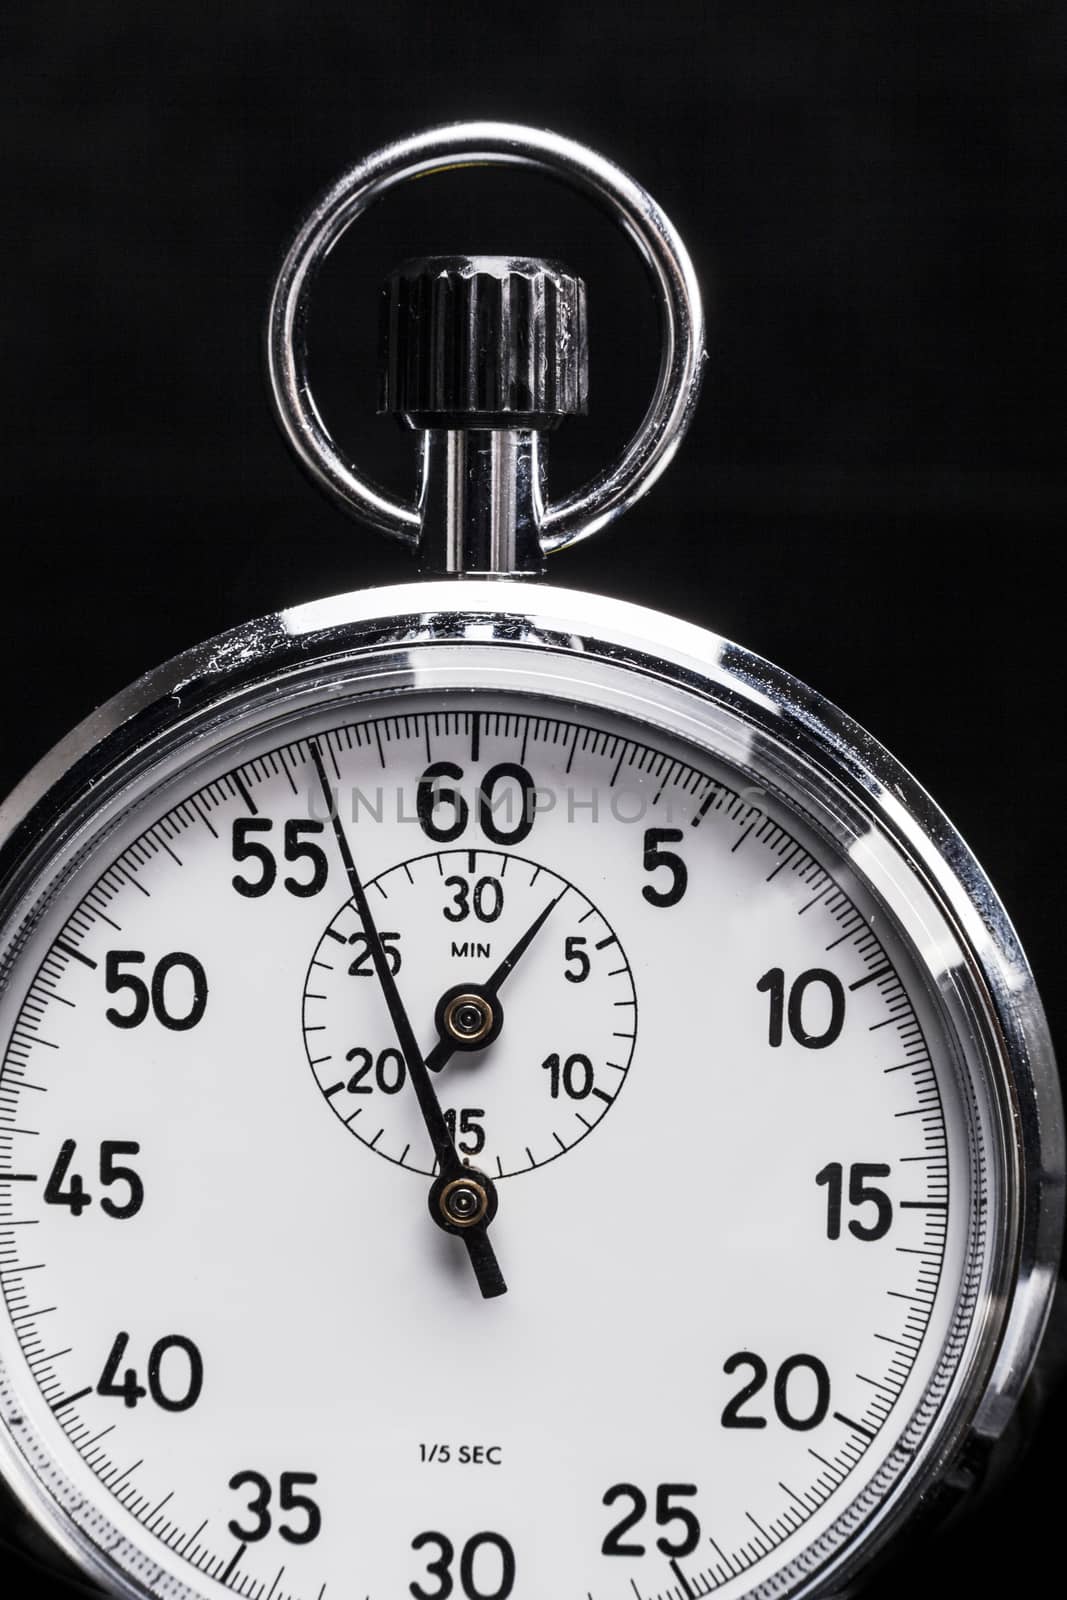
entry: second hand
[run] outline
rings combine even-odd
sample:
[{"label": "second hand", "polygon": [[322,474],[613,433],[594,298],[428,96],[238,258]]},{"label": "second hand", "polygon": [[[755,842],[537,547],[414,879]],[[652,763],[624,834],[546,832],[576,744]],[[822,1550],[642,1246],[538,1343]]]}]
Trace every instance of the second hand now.
[{"label": "second hand", "polygon": [[[441,1227],[462,1237],[483,1298],[497,1297],[507,1289],[486,1230],[496,1207],[495,1187],[488,1177],[465,1166],[457,1152],[397,986],[344,831],[338,815],[318,744],[311,740],[309,748],[326,802],[338,849],[407,1070],[441,1172],[431,1189],[431,1214]],[[451,1221],[440,1203],[435,1210],[434,1200],[442,1200],[457,1187],[485,1195],[483,1214],[474,1222]]]}]

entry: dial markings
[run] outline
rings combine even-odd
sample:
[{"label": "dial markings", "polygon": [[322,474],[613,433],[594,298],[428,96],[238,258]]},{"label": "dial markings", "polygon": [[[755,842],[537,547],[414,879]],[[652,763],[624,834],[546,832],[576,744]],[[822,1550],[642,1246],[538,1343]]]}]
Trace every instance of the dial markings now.
[{"label": "dial markings", "polygon": [[[899,1280],[900,1287],[887,1291],[913,1304],[916,1309],[908,1311],[908,1322],[900,1337],[890,1321],[891,1334],[874,1333],[870,1337],[890,1346],[892,1354],[892,1376],[886,1383],[857,1373],[857,1379],[878,1391],[878,1397],[871,1405],[889,1403],[897,1395],[910,1370],[910,1361],[918,1349],[932,1299],[936,1292],[936,1280],[943,1254],[943,1224],[949,1201],[938,1197],[947,1192],[947,1164],[943,1134],[943,1117],[934,1073],[921,1032],[910,1013],[910,1004],[892,965],[887,965],[879,942],[820,865],[764,818],[746,802],[740,800],[721,785],[714,785],[682,766],[678,772],[675,788],[683,794],[687,783],[700,799],[700,817],[711,817],[707,825],[708,833],[714,828],[726,829],[723,850],[732,856],[743,844],[751,851],[755,850],[757,840],[777,857],[777,863],[768,881],[780,874],[782,884],[788,879],[788,893],[797,893],[791,910],[812,922],[834,916],[842,933],[826,949],[846,943],[850,960],[853,953],[872,969],[862,977],[846,984],[850,993],[863,996],[865,1002],[876,987],[882,997],[871,1000],[872,1004],[885,1004],[890,1014],[883,1016],[873,1026],[869,1019],[874,1013],[868,1012],[863,1023],[870,1033],[884,1028],[897,1047],[885,1066],[886,1050],[883,1044],[880,1062],[873,1065],[882,1075],[899,1074],[901,1099],[892,1116],[913,1114],[919,1117],[921,1127],[911,1126],[920,1146],[925,1140],[927,1150],[894,1159],[926,1164],[921,1176],[942,1187],[928,1190],[931,1199],[898,1201],[893,1193],[893,1205],[900,1211],[926,1211],[936,1213],[926,1220],[936,1228],[932,1243],[928,1240],[928,1248],[922,1250],[914,1243],[892,1245],[893,1255],[903,1269],[908,1266],[908,1258],[914,1258],[921,1273],[915,1282],[920,1294],[909,1296],[903,1292],[910,1279]],[[662,756],[651,757],[649,751],[628,741],[611,740],[582,731],[573,725],[547,719],[535,725],[530,719],[481,717],[476,714],[465,724],[470,736],[471,759],[491,760],[495,752],[495,740],[522,740],[522,754],[536,764],[540,747],[558,745],[562,753],[570,744],[571,762],[580,743],[584,751],[598,751],[601,757],[611,764],[611,784],[617,784],[628,767],[663,778],[655,799],[666,791],[667,777]],[[455,729],[443,715],[432,723],[433,744],[429,719],[395,718],[366,725],[363,729],[341,730],[335,737],[339,758],[331,755],[341,783],[347,782],[349,775],[343,750],[377,747],[382,767],[386,767],[386,750],[391,762],[395,759],[405,741],[417,736],[424,741],[426,750],[440,749],[439,740],[453,735]],[[715,1582],[723,1581],[722,1574],[737,1575],[778,1541],[785,1537],[821,1504],[815,1490],[808,1491],[807,1496],[798,1495],[782,1482],[779,1487],[790,1503],[785,1512],[772,1516],[759,1505],[760,1522],[749,1512],[744,1513],[756,1530],[758,1537],[744,1542],[742,1552],[728,1558],[709,1538],[709,1544],[721,1564],[721,1571]],[[104,886],[107,892],[106,905],[114,901],[116,916],[132,927],[136,925],[137,911],[125,911],[134,896],[127,892],[131,885],[146,897],[156,890],[155,878],[164,870],[169,871],[168,861],[177,868],[179,861],[178,853],[171,850],[161,835],[158,852],[154,857],[146,853],[143,861],[131,855],[113,870],[113,877]],[[61,1047],[67,1037],[52,1027],[53,1040],[43,1039],[37,1031],[47,1015],[47,1009],[56,999],[69,1009],[73,1001],[65,995],[44,991],[76,979],[66,977],[69,961],[65,960],[48,973],[49,981],[34,994],[34,1010],[26,1014],[32,1018],[14,1038],[16,1049],[10,1050],[4,1076],[16,1094],[32,1086],[19,1079],[19,1058],[25,1060],[25,1052],[38,1042],[56,1049]],[[225,1555],[202,1553],[196,1542],[209,1524],[206,1518],[191,1536],[187,1530],[195,1519],[176,1512],[175,1526],[167,1525],[167,1542],[185,1551],[188,1558],[213,1573],[224,1570],[227,1584],[233,1578],[247,1552],[248,1546],[241,1546],[236,1558],[230,1546]],[[229,798],[230,807],[243,786],[252,804],[245,803],[251,815],[269,811],[269,801],[260,795],[259,784],[269,782],[271,773],[285,773],[285,780],[292,793],[298,792],[283,754],[276,759],[265,758],[254,766],[243,767],[240,786],[234,782]],[[851,1467],[858,1447],[854,1441],[834,1462],[814,1451],[810,1453],[832,1475],[819,1492],[829,1493]],[[488,851],[472,850],[467,857],[470,872],[490,870],[504,880],[509,862],[517,858],[506,852],[493,852],[490,868],[486,866]],[[411,888],[420,888],[429,878],[420,876],[419,861],[400,862],[395,869],[401,877],[390,881],[392,901],[399,904],[402,898],[401,876]],[[686,1578],[673,1558],[668,1565],[687,1599],[710,1592],[711,1579],[706,1576]],[[876,1437],[871,1425],[875,1419],[872,1412],[863,1422],[854,1422],[846,1396],[841,1394],[846,1409],[831,1414],[842,1426],[852,1429],[861,1440]],[[95,1465],[100,1475],[116,1491],[130,1486],[124,1482],[136,1468],[130,1467],[118,1474],[115,1463],[101,1456]],[[81,927],[71,918],[68,928],[80,942],[95,923],[105,923],[118,930],[120,921],[104,914],[98,906],[89,908],[92,914]],[[186,803],[194,814],[191,820],[197,831],[202,820],[208,833],[217,839],[221,836],[211,822],[206,810],[214,811],[205,799],[196,804]],[[97,963],[63,940],[52,947],[71,961],[75,960],[89,972],[97,970]],[[609,930],[603,932],[594,925],[593,935],[589,938],[586,949],[599,953],[617,943],[616,935]],[[511,886],[515,879],[529,876],[529,888],[535,886],[543,869],[541,863],[533,862],[527,875],[515,869],[508,879],[507,889],[517,895],[520,888]],[[234,1588],[263,1596],[265,1577],[262,1571],[257,1579],[245,1574]],[[315,985],[305,996],[305,1001],[320,1007],[325,1006],[323,979],[316,977]],[[346,1088],[346,1080],[322,1083],[322,1094],[328,1099],[337,1099]],[[67,1407],[93,1392],[87,1389],[56,1403],[61,1413],[60,1422],[70,1417]],[[620,1074],[619,1083],[629,1068],[616,1061],[603,1061],[602,1057],[593,1057],[598,1060],[597,1073],[610,1070]],[[0,1185],[38,1181],[29,1173],[11,1172],[0,1176]],[[439,854],[425,870],[437,885],[446,874]],[[588,1092],[606,1107],[614,1098],[597,1081]],[[557,1127],[549,1131],[553,1157],[567,1148]],[[576,907],[571,926],[580,926],[598,913],[592,906],[579,917],[580,907]],[[11,1114],[0,1108],[0,1136],[5,1137],[16,1131],[7,1124]],[[535,1166],[542,1158],[534,1140],[525,1147],[527,1159]],[[490,925],[471,930],[485,936],[486,942],[493,943],[499,931]],[[336,970],[332,964],[312,957],[316,973],[332,973]],[[281,1600],[280,1588],[286,1568],[281,1567],[271,1589],[276,1600]],[[102,1438],[114,1430],[112,1423],[98,1435],[83,1444],[82,1449],[95,1449],[96,1438]],[[606,975],[617,981],[627,973],[628,968],[615,966]],[[576,1120],[587,1129],[596,1125],[572,1106]],[[478,1060],[470,1064],[469,1084],[473,1088],[477,1081]],[[307,760],[302,754],[291,757],[294,771],[299,772]],[[907,1096],[920,1093],[922,1102],[913,1109],[906,1106]],[[384,1123],[370,1144],[385,1144],[386,1134]],[[880,1157],[881,1151],[860,1150],[859,1154],[865,1161]],[[330,929],[331,935],[338,946],[348,945],[347,937]],[[333,1056],[317,1055],[311,1064],[314,1070],[327,1062]],[[610,1002],[613,1007],[635,1005],[634,1000],[614,998]],[[403,1165],[411,1154],[411,1144],[403,1145],[399,1160]],[[503,1166],[499,1156],[494,1151],[489,1157],[503,1176]],[[142,1503],[131,1496],[129,1504],[137,1504],[143,1521],[147,1499]],[[85,994],[91,993],[89,979],[83,974],[76,980],[85,986]],[[324,1024],[312,1020],[308,1026],[309,1031],[323,1031]],[[351,1110],[349,1121],[355,1121],[363,1107]],[[514,746],[503,748],[503,754],[513,759]],[[472,1092],[464,1096],[464,1103],[472,1103],[477,1096]],[[142,869],[148,876],[147,883],[136,881]],[[617,1038],[633,1040],[634,1034],[612,1034]],[[188,862],[194,860],[188,849],[181,852]],[[536,1053],[529,1071],[538,1071]],[[389,898],[391,893],[382,887],[380,891],[383,898]],[[29,1271],[43,1264],[35,1263],[20,1270]],[[551,870],[552,862],[550,857],[544,864],[544,869]],[[32,1219],[20,1219],[13,1226],[19,1226]],[[224,832],[221,841],[224,849],[228,841]],[[689,820],[694,827],[698,818],[690,816]],[[620,923],[628,939],[627,924]],[[138,942],[132,934],[129,939],[131,945]],[[83,1439],[90,1430],[81,1429]],[[225,792],[225,780],[219,780]],[[208,808],[201,814],[201,804]],[[36,1130],[22,1129],[27,1134]],[[378,1126],[378,1118],[370,1126]],[[922,1191],[921,1180],[916,1187]],[[107,938],[100,927],[99,934]],[[557,952],[554,959],[562,960]]]},{"label": "dial markings", "polygon": [[237,1549],[218,1580],[223,1584],[228,1584],[247,1551],[247,1544],[241,1543]]},{"label": "dial markings", "polygon": [[854,993],[873,982],[877,982],[886,977],[893,977],[899,987],[899,981],[893,967],[886,965],[849,984],[849,990]]},{"label": "dial markings", "polygon": [[119,1487],[129,1476],[144,1464],[143,1457],[132,1464],[116,1477],[111,1477],[104,1480],[109,1488],[113,1491]]},{"label": "dial markings", "polygon": [[90,969],[94,970],[99,966],[97,962],[72,945],[61,939],[57,939],[54,947],[60,950],[68,956],[81,962]]},{"label": "dial markings", "polygon": [[179,1553],[184,1555],[200,1536],[206,1527],[209,1519],[205,1518],[200,1524],[188,1537],[184,1546],[180,1547]]},{"label": "dial markings", "polygon": [[258,815],[258,808],[246,783],[239,773],[233,773],[231,779],[234,789],[246,808],[253,816]]},{"label": "dial markings", "polygon": [[[443,1060],[442,1095],[449,1116],[465,1119],[456,1128],[462,1154],[488,1161],[507,1175],[532,1170],[577,1144],[600,1119],[575,1118],[574,1125],[543,1123],[555,1099],[600,1099],[605,1112],[616,1096],[597,1080],[609,1067],[593,1065],[610,1039],[618,1037],[633,1046],[637,1027],[618,1033],[609,1026],[613,1010],[621,1005],[636,1014],[636,998],[628,964],[618,962],[619,938],[580,891],[538,863],[508,852],[459,847],[399,862],[374,882],[387,884],[394,926],[386,937],[402,983],[413,957],[410,941],[436,931],[435,961],[450,955],[431,982],[422,1008],[429,1013],[440,992],[462,990],[464,982],[502,990],[503,1026],[499,1042],[494,1034],[484,1056],[465,1057],[478,1072],[479,1090],[461,1095],[459,1066]],[[335,1075],[316,1075],[320,1090],[345,1124],[380,1155],[419,1171],[427,1171],[431,1154],[420,1131],[410,1138],[388,1040],[374,1035],[353,1050],[350,1037],[361,1037],[358,1004],[371,991],[349,982],[356,968],[365,976],[367,967],[361,924],[354,906],[347,901],[330,924],[333,937],[353,950],[356,960],[338,971],[332,987],[309,975],[304,992],[305,1038],[325,1033],[334,1050],[354,1063],[354,1076],[337,1090]],[[544,1076],[527,1078],[544,1129],[536,1141],[509,1135],[498,1109],[486,1103],[487,1087],[498,1085],[490,1099],[504,1106],[515,1097],[503,1072],[515,1072],[521,1050],[527,1050],[533,1067],[543,1062]],[[576,1023],[566,1024],[530,983],[527,950],[552,950],[559,949],[555,994]],[[354,1126],[351,1094],[369,1095],[388,1116],[372,1139]],[[573,1055],[551,1049],[568,1027],[587,1028],[594,1021],[602,1040]],[[597,935],[572,934],[592,917],[601,922]],[[597,944],[616,953],[614,966],[595,958]],[[527,1042],[531,1027],[548,1029],[543,1045]],[[502,888],[509,863],[517,866],[519,882]],[[504,1164],[496,1147],[502,1140],[511,1157]],[[441,904],[437,885],[443,880],[450,897]],[[308,1052],[313,1071],[324,1055]],[[439,1071],[431,1050],[427,1064]],[[477,1100],[481,1110],[464,1109]],[[550,916],[552,929],[541,932]]]},{"label": "dial markings", "polygon": [[92,1386],[88,1386],[52,1404],[50,1409],[56,1413],[76,1403],[93,1392]]},{"label": "dial markings", "polygon": [[845,1426],[869,1440],[873,1440],[876,1436],[875,1431],[836,1410],[833,1414],[834,1418]]},{"label": "dial markings", "polygon": [[678,1582],[687,1600],[697,1600],[696,1595],[678,1564],[677,1560],[672,1557],[668,1563],[671,1570]]}]

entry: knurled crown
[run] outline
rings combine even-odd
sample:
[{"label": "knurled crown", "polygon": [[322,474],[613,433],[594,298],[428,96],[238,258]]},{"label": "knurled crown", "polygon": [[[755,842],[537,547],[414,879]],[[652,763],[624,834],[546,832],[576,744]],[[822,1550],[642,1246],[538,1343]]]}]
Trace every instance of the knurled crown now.
[{"label": "knurled crown", "polygon": [[585,413],[587,402],[587,332],[585,283],[556,263],[541,259],[488,256],[447,256],[412,260],[395,269],[382,288],[382,381],[379,411],[402,415],[415,427],[551,428],[567,415]]}]

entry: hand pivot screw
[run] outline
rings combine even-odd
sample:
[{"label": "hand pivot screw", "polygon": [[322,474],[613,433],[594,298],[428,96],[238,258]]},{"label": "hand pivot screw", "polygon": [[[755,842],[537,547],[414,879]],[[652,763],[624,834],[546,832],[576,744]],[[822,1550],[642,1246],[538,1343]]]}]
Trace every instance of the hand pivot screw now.
[{"label": "hand pivot screw", "polygon": [[454,1180],[446,1185],[441,1192],[439,1202],[441,1212],[448,1222],[457,1227],[469,1227],[481,1221],[488,1211],[489,1199],[486,1190],[472,1178],[465,1177]]},{"label": "hand pivot screw", "polygon": [[468,1045],[480,1042],[493,1030],[495,1020],[494,1009],[488,998],[479,994],[467,992],[456,995],[450,999],[445,1008],[443,1019],[445,1030],[459,1043]]}]

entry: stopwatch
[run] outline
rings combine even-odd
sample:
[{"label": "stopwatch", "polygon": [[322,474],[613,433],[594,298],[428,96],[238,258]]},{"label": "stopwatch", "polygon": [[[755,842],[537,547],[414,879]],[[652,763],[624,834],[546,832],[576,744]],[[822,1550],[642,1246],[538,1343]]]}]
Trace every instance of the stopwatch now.
[{"label": "stopwatch", "polygon": [[[914,780],[868,735],[808,688],[738,646],[654,611],[536,583],[547,556],[607,525],[660,477],[693,415],[704,355],[700,288],[678,232],[641,186],[603,157],[550,132],[475,122],[414,135],[359,162],[309,212],[280,270],[268,324],[269,369],[278,416],[301,461],[351,513],[418,550],[421,580],[303,605],[239,628],[160,667],[98,711],[35,768],[5,804],[0,868],[0,1465],[26,1521],[83,1582],[116,1596],[161,1600],[658,1600],[844,1593],[932,1507],[949,1506],[989,1465],[1037,1353],[1055,1281],[1062,1218],[1063,1122],[1050,1044],[1034,982],[1004,909],[962,840]],[[418,498],[402,504],[364,478],[337,446],[310,388],[304,328],[316,269],[343,231],[397,184],[478,163],[550,172],[611,212],[650,270],[664,343],[649,413],[617,464],[565,501],[547,494],[547,434],[587,403],[586,289],[564,265],[531,257],[439,256],[403,264],[383,289],[384,401],[418,440]]]}]

